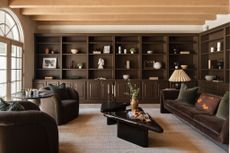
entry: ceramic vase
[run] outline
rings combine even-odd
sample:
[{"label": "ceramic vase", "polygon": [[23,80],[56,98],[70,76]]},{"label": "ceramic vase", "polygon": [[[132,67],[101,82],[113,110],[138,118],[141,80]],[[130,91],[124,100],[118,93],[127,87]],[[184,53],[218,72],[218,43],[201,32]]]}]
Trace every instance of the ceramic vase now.
[{"label": "ceramic vase", "polygon": [[138,100],[133,98],[132,98],[130,102],[130,104],[132,112],[137,110],[138,106]]}]

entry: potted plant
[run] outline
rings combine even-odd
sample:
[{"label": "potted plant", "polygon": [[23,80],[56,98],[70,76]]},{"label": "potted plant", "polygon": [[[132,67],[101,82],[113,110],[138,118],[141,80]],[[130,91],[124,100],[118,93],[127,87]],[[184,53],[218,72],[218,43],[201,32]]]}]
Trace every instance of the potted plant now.
[{"label": "potted plant", "polygon": [[135,48],[131,48],[130,51],[131,54],[135,54],[136,53],[136,49]]},{"label": "potted plant", "polygon": [[77,66],[80,70],[81,69],[83,68],[83,64],[82,63],[78,63]]},{"label": "potted plant", "polygon": [[138,106],[138,96],[140,91],[140,87],[139,89],[136,84],[133,85],[130,81],[129,79],[127,83],[129,90],[129,92],[124,94],[131,96],[129,97],[132,99],[130,100],[131,110],[135,112],[137,110]]}]

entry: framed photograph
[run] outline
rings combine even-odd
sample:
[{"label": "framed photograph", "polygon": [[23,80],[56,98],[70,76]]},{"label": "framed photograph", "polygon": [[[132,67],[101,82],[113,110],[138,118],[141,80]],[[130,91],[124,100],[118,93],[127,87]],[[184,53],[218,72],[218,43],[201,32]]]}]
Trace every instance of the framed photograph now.
[{"label": "framed photograph", "polygon": [[108,54],[110,53],[110,46],[104,46],[103,53]]},{"label": "framed photograph", "polygon": [[43,58],[43,63],[42,68],[46,68],[55,69],[57,66],[57,58]]}]

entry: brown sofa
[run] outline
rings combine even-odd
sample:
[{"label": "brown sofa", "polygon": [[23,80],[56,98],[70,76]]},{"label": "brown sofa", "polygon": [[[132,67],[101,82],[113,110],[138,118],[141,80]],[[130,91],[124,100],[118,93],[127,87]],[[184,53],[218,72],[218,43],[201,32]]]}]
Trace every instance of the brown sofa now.
[{"label": "brown sofa", "polygon": [[0,111],[0,152],[3,153],[58,153],[58,131],[57,126],[54,120],[48,115],[40,111],[38,107],[34,104],[30,102],[20,102],[24,107],[26,111]]},{"label": "brown sofa", "polygon": [[[39,106],[41,110],[42,111],[48,114],[55,119],[56,123],[59,125],[67,123],[67,122],[72,120],[78,116],[79,114],[79,95],[77,91],[72,88],[68,87],[66,88],[68,95],[68,99],[62,99],[61,95],[60,95],[56,93],[51,97],[46,98],[42,98]],[[43,91],[47,90],[51,90],[50,89],[49,87],[44,87],[46,88],[42,89]]]},{"label": "brown sofa", "polygon": [[223,144],[228,144],[229,142],[229,117],[224,120],[224,119],[219,118],[214,115],[210,115],[206,114],[202,111],[195,108],[195,106],[185,104],[174,99],[178,98],[179,90],[162,90],[161,93],[161,113],[167,113],[171,112],[191,125],[196,128],[204,134],[206,135],[213,140],[225,148],[228,146],[222,145]]}]

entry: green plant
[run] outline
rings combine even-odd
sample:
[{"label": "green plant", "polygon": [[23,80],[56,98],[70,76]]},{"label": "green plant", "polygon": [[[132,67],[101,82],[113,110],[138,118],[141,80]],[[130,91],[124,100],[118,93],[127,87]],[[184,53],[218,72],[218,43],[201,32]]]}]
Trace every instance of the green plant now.
[{"label": "green plant", "polygon": [[77,66],[78,67],[83,67],[83,64],[82,63],[78,63]]},{"label": "green plant", "polygon": [[130,51],[131,53],[135,53],[136,51],[136,49],[135,48],[131,48]]},{"label": "green plant", "polygon": [[127,92],[124,94],[128,95],[133,99],[137,99],[140,91],[140,87],[139,89],[136,84],[132,84],[130,80],[128,80],[127,83],[129,90],[128,94]]}]

